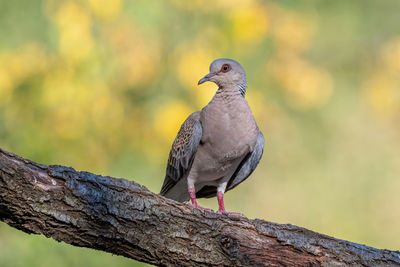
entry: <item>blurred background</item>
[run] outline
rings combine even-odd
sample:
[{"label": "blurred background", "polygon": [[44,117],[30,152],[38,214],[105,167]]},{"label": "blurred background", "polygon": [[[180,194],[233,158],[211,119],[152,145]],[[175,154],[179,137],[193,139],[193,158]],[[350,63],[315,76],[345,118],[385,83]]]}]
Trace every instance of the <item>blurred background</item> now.
[{"label": "blurred background", "polygon": [[[276,1],[240,0],[187,1],[124,0],[0,0],[0,147],[4,149],[43,164],[60,164],[100,174],[131,179],[158,193],[163,181],[169,149],[180,125],[188,115],[206,105],[217,89],[210,82],[199,87],[196,82],[207,73],[211,60],[221,57],[233,58],[240,62],[247,72],[248,86],[247,98],[266,140],[265,151],[259,166],[251,178],[226,195],[227,210],[244,213],[250,218],[259,218],[280,223],[290,223],[339,238],[376,247],[396,250],[400,248],[400,35],[399,19],[400,2],[396,0]],[[0,222],[0,266],[146,266],[125,258],[83,248],[78,248],[39,236],[30,236]],[[217,208],[217,199],[199,201],[206,207]]]}]

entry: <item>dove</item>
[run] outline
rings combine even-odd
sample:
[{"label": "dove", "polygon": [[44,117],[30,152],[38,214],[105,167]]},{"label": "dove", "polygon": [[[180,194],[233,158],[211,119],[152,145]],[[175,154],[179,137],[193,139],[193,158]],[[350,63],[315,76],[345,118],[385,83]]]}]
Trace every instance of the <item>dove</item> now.
[{"label": "dove", "polygon": [[219,208],[218,213],[230,215],[238,215],[238,213],[226,212],[223,199],[225,192],[234,188],[250,176],[257,166],[262,156],[264,147],[264,137],[259,129],[245,96],[247,85],[245,70],[236,60],[221,58],[213,61],[210,66],[210,72],[198,81],[198,86],[208,81],[218,85],[218,89],[209,103],[200,111],[192,113],[183,123],[172,145],[169,155],[164,182],[160,194],[166,197],[180,202],[191,201],[191,205],[202,210],[207,210],[198,205],[196,198],[208,198],[217,196]]}]

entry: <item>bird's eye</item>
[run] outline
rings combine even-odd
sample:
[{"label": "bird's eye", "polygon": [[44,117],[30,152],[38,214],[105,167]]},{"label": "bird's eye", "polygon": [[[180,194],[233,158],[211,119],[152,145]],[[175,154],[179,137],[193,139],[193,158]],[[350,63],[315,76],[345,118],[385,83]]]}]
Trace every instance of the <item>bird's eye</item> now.
[{"label": "bird's eye", "polygon": [[229,64],[225,64],[221,67],[221,71],[224,72],[228,72],[231,68]]}]

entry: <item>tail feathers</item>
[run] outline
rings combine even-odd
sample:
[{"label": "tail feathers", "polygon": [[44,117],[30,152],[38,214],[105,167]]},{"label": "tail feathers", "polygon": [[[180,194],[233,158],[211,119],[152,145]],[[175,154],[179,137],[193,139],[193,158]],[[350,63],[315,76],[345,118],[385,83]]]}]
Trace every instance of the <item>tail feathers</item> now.
[{"label": "tail feathers", "polygon": [[190,198],[188,191],[186,179],[181,179],[181,180],[169,189],[170,190],[163,191],[159,194],[167,198],[169,198],[179,202],[184,202],[189,200]]}]

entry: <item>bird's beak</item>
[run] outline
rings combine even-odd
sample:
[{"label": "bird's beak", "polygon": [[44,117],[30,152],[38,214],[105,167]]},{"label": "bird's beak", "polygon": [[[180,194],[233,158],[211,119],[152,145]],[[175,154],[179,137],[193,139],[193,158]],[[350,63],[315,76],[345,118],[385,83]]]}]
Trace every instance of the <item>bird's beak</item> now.
[{"label": "bird's beak", "polygon": [[216,74],[214,73],[210,73],[206,75],[201,79],[199,80],[198,85],[199,85],[207,81],[210,81],[210,77],[211,78]]}]

